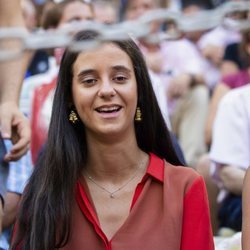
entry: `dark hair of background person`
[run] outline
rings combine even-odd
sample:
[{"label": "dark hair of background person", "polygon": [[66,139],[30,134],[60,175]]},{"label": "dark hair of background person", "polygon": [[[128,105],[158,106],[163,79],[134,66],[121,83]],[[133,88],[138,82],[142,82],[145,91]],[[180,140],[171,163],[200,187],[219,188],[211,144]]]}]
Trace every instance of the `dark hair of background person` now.
[{"label": "dark hair of background person", "polygon": [[[120,21],[124,21],[126,13],[127,12],[130,5],[131,1],[135,1],[133,0],[121,0],[119,6],[119,19]],[[167,7],[166,4],[168,3],[163,4],[164,1],[162,0],[152,0],[152,4],[157,8],[163,8]]]},{"label": "dark hair of background person", "polygon": [[191,6],[196,6],[200,9],[202,10],[206,10],[213,9],[215,7],[211,0],[202,0],[204,1],[196,0],[182,0],[181,3],[181,7],[182,9],[187,8]]},{"label": "dark hair of background person", "polygon": [[245,69],[249,68],[250,66],[250,49],[250,29],[248,29],[242,32],[242,40],[240,44],[239,45],[239,54],[242,64],[242,68]]},{"label": "dark hair of background person", "polygon": [[[87,160],[87,144],[84,124],[80,121],[76,124],[71,124],[68,120],[69,113],[72,105],[72,93],[71,89],[73,76],[72,69],[79,53],[66,51],[62,59],[53,105],[47,144],[37,163],[23,196],[17,222],[17,232],[14,238],[14,244],[12,249],[16,248],[18,243],[22,242],[23,249],[47,250],[61,247],[65,245],[69,238],[71,230],[70,226],[71,220],[71,209],[74,198],[75,185]],[[165,159],[169,162],[175,165],[181,165],[172,144],[169,131],[166,126],[157,102],[151,83],[147,68],[142,55],[138,47],[132,40],[126,41],[112,41],[130,57],[134,68],[137,85],[138,97],[138,105],[141,109],[142,115],[142,121],[139,123],[135,122],[135,129],[138,146],[147,153],[151,152]],[[76,35],[75,40],[80,41],[88,39],[95,39],[98,35],[92,31],[82,31]]]}]

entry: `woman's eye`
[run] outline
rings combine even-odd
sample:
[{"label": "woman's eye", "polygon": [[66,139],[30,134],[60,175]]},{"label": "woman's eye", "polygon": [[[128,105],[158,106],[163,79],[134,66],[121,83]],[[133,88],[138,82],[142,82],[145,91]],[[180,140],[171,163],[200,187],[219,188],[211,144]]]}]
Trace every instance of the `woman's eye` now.
[{"label": "woman's eye", "polygon": [[84,81],[83,79],[83,83],[89,85],[93,84],[98,80],[94,79],[85,79]]},{"label": "woman's eye", "polygon": [[123,76],[116,76],[114,79],[115,81],[120,82],[125,82],[127,79],[127,77]]}]

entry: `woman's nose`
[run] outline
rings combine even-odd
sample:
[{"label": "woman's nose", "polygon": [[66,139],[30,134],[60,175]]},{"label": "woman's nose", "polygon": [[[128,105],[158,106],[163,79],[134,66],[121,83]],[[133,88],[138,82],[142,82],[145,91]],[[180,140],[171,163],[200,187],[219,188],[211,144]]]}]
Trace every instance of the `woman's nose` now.
[{"label": "woman's nose", "polygon": [[108,98],[113,97],[116,93],[116,92],[113,85],[109,80],[107,80],[103,81],[100,85],[100,88],[98,94],[98,96],[104,98]]}]

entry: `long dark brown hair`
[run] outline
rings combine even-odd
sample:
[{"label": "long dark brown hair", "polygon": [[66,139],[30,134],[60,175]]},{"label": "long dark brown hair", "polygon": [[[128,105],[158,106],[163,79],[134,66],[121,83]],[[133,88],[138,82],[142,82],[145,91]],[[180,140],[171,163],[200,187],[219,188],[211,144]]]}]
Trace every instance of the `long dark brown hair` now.
[{"label": "long dark brown hair", "polygon": [[[72,103],[72,93],[71,88],[73,75],[72,70],[73,65],[79,53],[73,52],[66,50],[63,57],[59,73],[58,83],[56,88],[52,111],[51,122],[49,127],[48,138],[45,148],[36,165],[23,196],[17,222],[17,228],[12,249],[15,249],[20,244],[22,249],[33,250],[48,250],[62,247],[66,244],[69,238],[71,230],[70,226],[72,203],[74,199],[74,194],[76,182],[86,162],[87,156],[87,144],[85,136],[85,129],[84,125],[81,121],[77,125],[73,125],[68,121],[68,117],[70,110],[70,103]],[[138,97],[138,105],[141,109],[143,120],[139,123],[135,123],[135,127],[137,142],[140,148],[147,153],[151,152],[175,165],[181,165],[172,144],[169,131],[166,126],[156,99],[144,59],[137,45],[131,40],[124,41],[112,41],[131,58],[137,83]],[[74,37],[78,42],[87,39],[95,39],[97,35],[95,32],[87,31],[81,31]]]}]

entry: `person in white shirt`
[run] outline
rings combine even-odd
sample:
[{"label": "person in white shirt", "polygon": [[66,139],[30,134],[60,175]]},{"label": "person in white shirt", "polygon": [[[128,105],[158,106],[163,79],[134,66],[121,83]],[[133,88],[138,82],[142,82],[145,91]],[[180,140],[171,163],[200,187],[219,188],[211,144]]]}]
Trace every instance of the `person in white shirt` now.
[{"label": "person in white shirt", "polygon": [[219,226],[215,220],[217,216],[218,202],[222,203],[229,193],[240,196],[242,193],[244,176],[246,171],[250,165],[250,84],[233,90],[232,90],[221,100],[214,124],[212,139],[212,143],[210,151],[209,158],[199,164],[198,170],[204,177],[206,181],[210,203],[211,215],[213,223],[215,229]]}]

